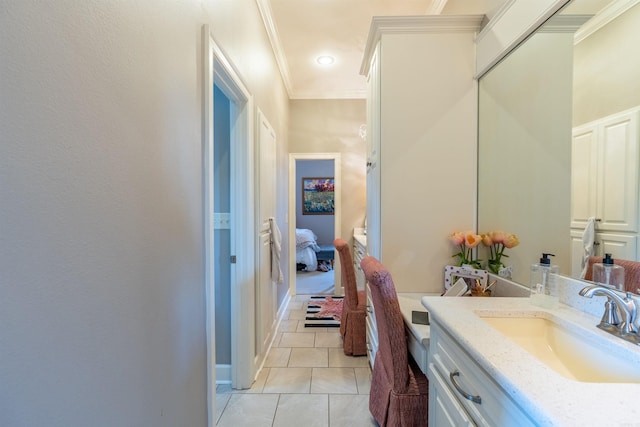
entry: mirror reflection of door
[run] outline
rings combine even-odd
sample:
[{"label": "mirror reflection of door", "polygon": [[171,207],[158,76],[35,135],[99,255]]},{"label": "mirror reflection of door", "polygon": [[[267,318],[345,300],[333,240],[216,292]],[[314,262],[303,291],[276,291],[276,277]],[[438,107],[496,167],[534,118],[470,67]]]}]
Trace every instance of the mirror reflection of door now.
[{"label": "mirror reflection of door", "polygon": [[305,295],[326,295],[334,293],[335,285],[334,262],[335,217],[330,207],[333,194],[333,178],[335,174],[335,167],[334,160],[296,160],[296,216],[295,220],[296,230],[296,294]]}]

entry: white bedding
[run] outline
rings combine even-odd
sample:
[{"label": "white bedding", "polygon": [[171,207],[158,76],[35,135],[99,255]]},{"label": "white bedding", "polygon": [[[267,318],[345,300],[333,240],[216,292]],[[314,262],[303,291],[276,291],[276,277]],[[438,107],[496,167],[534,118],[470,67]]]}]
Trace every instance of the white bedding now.
[{"label": "white bedding", "polygon": [[309,229],[296,229],[296,263],[306,265],[304,271],[317,271],[317,260],[316,251],[320,251],[320,247],[317,244],[317,236]]}]

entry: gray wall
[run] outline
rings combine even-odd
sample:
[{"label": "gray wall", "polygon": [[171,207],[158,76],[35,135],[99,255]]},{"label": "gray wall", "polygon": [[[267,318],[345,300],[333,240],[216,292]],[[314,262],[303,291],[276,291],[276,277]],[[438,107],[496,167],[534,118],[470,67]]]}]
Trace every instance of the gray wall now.
[{"label": "gray wall", "polygon": [[[286,188],[287,158],[288,100],[255,0],[206,0],[189,2],[145,0],[118,2],[96,0],[44,2],[39,0],[3,0],[0,21],[0,326],[0,426],[205,426],[207,418],[207,376],[202,218],[202,24],[209,23],[217,43],[224,49],[278,135],[279,188]],[[286,191],[280,191],[278,216],[283,224],[286,213]],[[257,55],[262,59],[260,68],[253,65]]]}]

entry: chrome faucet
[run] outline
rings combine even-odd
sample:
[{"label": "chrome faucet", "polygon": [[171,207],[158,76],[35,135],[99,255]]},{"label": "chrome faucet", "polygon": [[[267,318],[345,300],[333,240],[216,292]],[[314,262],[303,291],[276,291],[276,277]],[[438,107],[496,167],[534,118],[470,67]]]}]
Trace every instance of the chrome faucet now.
[{"label": "chrome faucet", "polygon": [[[590,298],[600,295],[607,297],[604,314],[598,327],[612,334],[637,344],[640,344],[640,336],[634,325],[637,314],[637,308],[635,302],[629,292],[622,298],[615,290],[598,285],[590,285],[583,288],[579,293],[582,296]],[[623,320],[620,321],[617,315],[619,311]]]}]

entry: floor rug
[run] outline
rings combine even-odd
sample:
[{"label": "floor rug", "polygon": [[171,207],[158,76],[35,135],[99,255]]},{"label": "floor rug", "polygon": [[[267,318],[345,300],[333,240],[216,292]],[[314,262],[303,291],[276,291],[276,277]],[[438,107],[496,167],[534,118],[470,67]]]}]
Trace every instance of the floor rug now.
[{"label": "floor rug", "polygon": [[307,306],[307,311],[305,319],[305,327],[339,327],[342,310],[343,297],[335,296],[311,296]]}]

